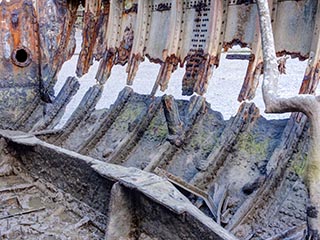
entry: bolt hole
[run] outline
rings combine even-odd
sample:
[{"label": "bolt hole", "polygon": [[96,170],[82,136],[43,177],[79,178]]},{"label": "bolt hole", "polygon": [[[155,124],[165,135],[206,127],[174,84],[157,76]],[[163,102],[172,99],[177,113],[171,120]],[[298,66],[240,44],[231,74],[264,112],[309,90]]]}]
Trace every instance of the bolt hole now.
[{"label": "bolt hole", "polygon": [[20,67],[25,67],[29,65],[31,61],[31,54],[30,50],[24,47],[19,47],[21,48],[18,48],[14,51],[13,52],[11,56],[12,60],[12,62],[16,65]]},{"label": "bolt hole", "polygon": [[20,63],[25,63],[28,59],[28,52],[27,54],[26,50],[22,49],[21,49],[17,50],[17,51],[15,55],[16,60]]}]

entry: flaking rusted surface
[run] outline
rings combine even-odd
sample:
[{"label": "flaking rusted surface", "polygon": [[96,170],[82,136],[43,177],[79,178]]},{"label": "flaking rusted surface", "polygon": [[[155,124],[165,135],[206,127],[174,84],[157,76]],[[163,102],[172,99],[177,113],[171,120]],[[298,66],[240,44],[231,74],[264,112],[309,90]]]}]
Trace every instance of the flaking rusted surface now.
[{"label": "flaking rusted surface", "polygon": [[2,39],[2,47],[0,48],[1,56],[0,67],[1,71],[0,92],[1,104],[0,108],[1,128],[11,128],[26,109],[28,109],[33,101],[39,98],[39,61],[40,53],[38,37],[38,26],[35,11],[31,1],[10,1],[12,2],[3,1],[0,5],[1,17],[0,15],[1,27],[0,39]]}]

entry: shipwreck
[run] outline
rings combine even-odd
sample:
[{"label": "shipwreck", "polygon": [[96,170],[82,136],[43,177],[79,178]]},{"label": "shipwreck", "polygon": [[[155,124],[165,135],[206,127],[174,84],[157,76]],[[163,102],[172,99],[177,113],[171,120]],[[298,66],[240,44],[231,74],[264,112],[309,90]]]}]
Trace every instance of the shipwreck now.
[{"label": "shipwreck", "polygon": [[[197,239],[201,240],[320,239],[320,153],[319,98],[315,94],[319,79],[320,29],[320,1],[313,0],[106,0],[0,0],[0,59],[0,147],[0,239],[57,239],[158,240]],[[241,104],[235,116],[226,120],[206,102],[205,95],[210,80],[219,64],[222,52],[227,52],[234,44],[250,49],[250,55],[230,55],[229,59],[240,58],[249,62],[238,99]],[[296,97],[284,99],[276,95],[278,75],[285,73],[285,62],[288,57],[308,62],[305,75],[301,77],[301,87]],[[97,110],[96,106],[103,92],[109,90],[104,85],[112,73],[113,65],[126,65],[127,83],[111,107]],[[133,83],[140,63],[146,59],[161,66],[158,75],[149,95],[136,94],[129,86]],[[78,79],[87,73],[95,60],[99,62],[95,85],[86,92],[80,103],[63,127],[56,128],[71,100],[80,88]],[[79,23],[82,27],[82,44],[74,76],[65,76],[64,85],[58,93],[53,92],[58,74],[64,63],[74,55],[76,45],[75,33]],[[172,95],[154,96],[158,90],[165,91],[174,70],[185,67],[181,90],[183,95],[190,96],[189,100],[177,100]],[[254,102],[255,91],[262,84],[267,113],[293,112],[289,119],[269,120],[262,117]]]}]

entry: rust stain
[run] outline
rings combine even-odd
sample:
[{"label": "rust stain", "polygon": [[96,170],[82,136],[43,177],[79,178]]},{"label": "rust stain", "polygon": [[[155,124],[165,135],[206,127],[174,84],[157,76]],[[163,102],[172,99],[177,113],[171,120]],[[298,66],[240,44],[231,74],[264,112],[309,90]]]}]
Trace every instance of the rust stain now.
[{"label": "rust stain", "polygon": [[195,50],[195,51],[189,55],[186,61],[186,70],[185,74],[183,78],[182,87],[182,95],[186,95],[188,96],[192,95],[195,91],[199,90],[199,86],[197,86],[198,78],[202,71],[202,73],[207,70],[207,62],[208,60],[206,56],[204,56],[204,52],[203,49]]},{"label": "rust stain", "polygon": [[241,102],[247,99],[249,99],[250,100],[254,98],[256,90],[258,86],[259,82],[258,80],[259,80],[258,76],[262,75],[263,69],[263,62],[262,62],[255,64],[255,55],[251,54],[248,65],[246,74],[240,93],[238,97],[238,101]]},{"label": "rust stain", "polygon": [[287,56],[286,55],[291,56],[291,58],[297,58],[301,61],[304,61],[308,59],[309,58],[309,54],[305,55],[303,55],[299,52],[291,52],[284,50],[283,51],[279,51],[276,53],[277,57]]},{"label": "rust stain", "polygon": [[157,84],[161,85],[160,86],[160,90],[162,91],[164,91],[167,89],[169,81],[171,77],[171,74],[177,69],[179,62],[179,58],[178,58],[174,55],[170,55],[172,56],[167,57],[165,61],[166,62],[161,63],[161,67],[157,78]]},{"label": "rust stain", "polygon": [[317,86],[319,82],[319,76],[320,78],[319,71],[319,67],[320,63],[318,63],[314,66],[308,67],[304,76],[300,89],[299,93],[302,94],[314,94]]},{"label": "rust stain", "polygon": [[134,32],[132,26],[130,25],[125,28],[124,33],[123,39],[120,44],[119,48],[117,50],[117,55],[115,60],[115,64],[119,64],[123,66],[124,65],[128,62],[133,44],[134,36]]},{"label": "rust stain", "polygon": [[105,52],[105,53],[102,60],[101,60],[96,77],[97,81],[101,84],[104,84],[110,76],[112,68],[114,65],[115,58],[116,54],[116,50],[112,48]]},{"label": "rust stain", "polygon": [[133,81],[138,70],[138,68],[140,64],[144,59],[143,56],[142,57],[140,53],[136,54],[132,54],[132,55],[128,63],[128,65],[126,71],[128,73],[127,82],[128,85],[132,85],[133,83]]},{"label": "rust stain", "polygon": [[105,50],[106,52],[107,45],[107,41],[105,41],[105,37],[107,29],[109,17],[110,6],[110,2],[108,1],[103,1],[102,4],[102,8],[101,13],[98,20],[97,26],[99,26],[97,39],[97,43],[95,46],[94,54],[94,58],[98,61],[100,61],[103,57]]},{"label": "rust stain", "polygon": [[99,17],[101,14],[101,8],[102,6],[101,1],[93,2],[87,1],[85,6],[84,21],[83,38],[82,47],[78,61],[77,68],[76,72],[78,77],[80,77],[87,73],[92,63],[94,51],[95,46],[98,35],[98,29],[100,28],[99,23]]},{"label": "rust stain", "polygon": [[225,52],[229,50],[228,49],[232,48],[234,46],[238,45],[242,48],[249,47],[249,44],[242,41],[243,40],[238,39],[234,39],[230,42],[224,42],[223,44],[223,48]]}]

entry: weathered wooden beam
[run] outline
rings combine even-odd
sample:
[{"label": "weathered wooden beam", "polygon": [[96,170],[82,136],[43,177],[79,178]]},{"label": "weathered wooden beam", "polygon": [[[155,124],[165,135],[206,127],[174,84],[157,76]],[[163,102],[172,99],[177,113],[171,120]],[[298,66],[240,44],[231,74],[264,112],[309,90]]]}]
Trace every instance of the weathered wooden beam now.
[{"label": "weathered wooden beam", "polygon": [[190,182],[191,184],[196,186],[202,189],[206,189],[208,185],[215,177],[219,169],[223,167],[226,159],[234,144],[238,138],[240,134],[250,128],[255,121],[259,116],[259,111],[253,103],[243,103],[240,107],[237,114],[233,119],[229,126],[226,127],[220,138],[219,142],[214,150],[210,154],[201,167],[200,165],[200,172],[196,174]]},{"label": "weathered wooden beam", "polygon": [[[54,100],[52,104],[48,104],[41,107],[45,108],[45,112],[43,118],[38,119],[39,116],[33,116],[37,119],[29,119],[27,124],[28,124],[32,127],[31,132],[41,131],[46,130],[52,130],[59,122],[63,115],[65,111],[66,106],[68,105],[72,98],[77,92],[80,86],[78,80],[74,77],[68,77],[65,83],[57,96]],[[39,122],[34,122],[37,120]]]},{"label": "weathered wooden beam", "polygon": [[69,136],[82,120],[89,116],[94,111],[95,107],[101,96],[103,90],[103,86],[97,84],[92,87],[90,87],[88,91],[85,94],[80,103],[76,109],[63,127],[63,132],[55,137],[55,144],[59,145],[63,144]]},{"label": "weathered wooden beam", "polygon": [[180,117],[179,111],[176,103],[174,97],[170,95],[170,96],[165,95],[162,99],[164,112],[168,128],[169,134],[168,139],[171,143],[177,145],[178,147],[181,143],[180,139],[183,133],[183,125],[184,125]]},{"label": "weathered wooden beam", "polygon": [[105,116],[102,116],[102,119],[99,120],[100,124],[96,126],[92,133],[90,137],[84,141],[78,149],[77,152],[79,152],[83,154],[88,154],[96,145],[101,139],[108,130],[119,115],[121,111],[125,106],[132,95],[133,91],[130,87],[125,87],[119,94],[117,99],[115,103],[112,105]]},{"label": "weathered wooden beam", "polygon": [[176,151],[191,138],[192,130],[195,122],[200,120],[202,115],[205,111],[206,107],[204,98],[197,96],[192,97],[189,103],[188,110],[184,120],[184,123],[180,116],[179,111],[173,98],[165,95],[163,98],[163,103],[164,111],[167,111],[166,119],[169,132],[167,139],[168,141],[164,143],[156,154],[145,168],[144,171],[153,171],[156,167],[165,168],[169,163],[172,159]]},{"label": "weathered wooden beam", "polygon": [[113,151],[111,155],[107,158],[106,162],[117,164],[122,164],[130,154],[135,145],[138,144],[141,137],[151,122],[157,112],[161,106],[161,98],[155,98],[154,100],[150,100],[149,106],[147,107],[145,111],[140,114],[134,122],[130,124],[129,134],[125,137]]}]

